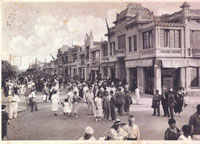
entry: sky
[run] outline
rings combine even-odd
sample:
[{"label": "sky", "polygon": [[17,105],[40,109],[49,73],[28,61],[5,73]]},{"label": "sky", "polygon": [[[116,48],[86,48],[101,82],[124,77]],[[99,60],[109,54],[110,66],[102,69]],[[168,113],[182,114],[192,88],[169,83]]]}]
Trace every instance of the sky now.
[{"label": "sky", "polygon": [[[2,5],[2,57],[5,61],[9,59],[9,55],[18,56],[21,56],[22,60],[20,65],[19,58],[20,57],[16,57],[15,61],[19,68],[20,69],[24,69],[28,68],[29,64],[33,63],[36,59],[45,62],[45,58],[48,61],[52,60],[51,53],[55,58],[58,49],[64,45],[83,45],[84,43],[85,34],[93,31],[94,41],[108,40],[104,35],[107,31],[105,20],[105,17],[108,21],[109,27],[113,26],[113,22],[116,18],[116,14],[125,9],[128,3],[126,2],[123,3],[119,2],[107,2],[91,3],[87,2],[83,3],[78,2],[74,3],[66,2],[53,2],[49,3],[45,2],[25,2],[27,3],[19,2],[3,2]],[[142,2],[142,6],[147,8],[152,11],[153,11],[154,15],[159,15],[163,14],[172,13],[179,10],[183,2],[175,2],[171,3],[161,2]],[[200,9],[200,2],[189,2],[189,3],[193,9]]]}]

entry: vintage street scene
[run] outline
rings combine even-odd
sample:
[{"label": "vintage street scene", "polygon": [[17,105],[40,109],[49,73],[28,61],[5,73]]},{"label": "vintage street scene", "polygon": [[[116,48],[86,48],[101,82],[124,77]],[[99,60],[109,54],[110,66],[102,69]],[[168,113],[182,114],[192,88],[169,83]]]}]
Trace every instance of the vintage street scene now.
[{"label": "vintage street scene", "polygon": [[168,140],[199,143],[200,137],[200,2],[180,2],[95,2],[33,2],[2,2],[2,36],[1,87],[1,137],[2,141],[23,140],[77,140],[104,141],[115,140],[119,141]]}]

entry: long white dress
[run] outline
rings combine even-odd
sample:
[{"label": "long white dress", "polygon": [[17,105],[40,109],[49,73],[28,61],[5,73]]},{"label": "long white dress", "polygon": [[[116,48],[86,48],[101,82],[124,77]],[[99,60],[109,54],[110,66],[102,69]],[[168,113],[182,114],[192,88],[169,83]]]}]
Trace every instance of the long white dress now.
[{"label": "long white dress", "polygon": [[58,102],[59,104],[59,98],[58,94],[53,94],[51,98],[52,102],[52,111],[58,111],[58,106],[59,108]]},{"label": "long white dress", "polygon": [[103,117],[103,113],[102,102],[102,98],[98,97],[95,98],[96,108],[97,106],[96,115],[94,116],[99,117]]}]

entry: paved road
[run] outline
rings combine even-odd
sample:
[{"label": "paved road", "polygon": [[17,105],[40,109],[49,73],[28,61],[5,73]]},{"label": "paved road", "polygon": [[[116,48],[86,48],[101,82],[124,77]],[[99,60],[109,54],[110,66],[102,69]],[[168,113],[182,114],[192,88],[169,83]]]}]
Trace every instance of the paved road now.
[{"label": "paved road", "polygon": [[[94,135],[97,139],[105,135],[106,130],[107,130],[111,127],[112,123],[111,121],[106,121],[96,122],[93,116],[87,116],[87,107],[85,103],[79,103],[79,119],[71,118],[67,120],[64,120],[62,112],[62,107],[60,106],[59,116],[53,116],[51,109],[51,103],[40,103],[38,106],[40,111],[36,112],[30,112],[30,108],[20,113],[19,114],[17,119],[12,120],[8,129],[8,139],[13,140],[76,140],[82,136],[84,132],[85,127],[90,126],[94,128]],[[136,117],[135,123],[139,125],[141,132],[141,136],[142,140],[163,140],[164,131],[168,126],[168,118],[164,117],[155,117],[151,116],[152,112],[151,105],[151,97],[142,97],[140,101],[141,105],[131,105],[131,114],[134,114]],[[200,97],[189,97],[190,104],[185,110],[182,117],[176,117],[177,122],[177,126],[180,127],[184,124],[187,124],[189,119],[190,115],[196,111],[196,106],[200,101]],[[122,121],[127,122],[127,115],[120,117],[117,115]],[[162,110],[160,115],[163,115]]]}]

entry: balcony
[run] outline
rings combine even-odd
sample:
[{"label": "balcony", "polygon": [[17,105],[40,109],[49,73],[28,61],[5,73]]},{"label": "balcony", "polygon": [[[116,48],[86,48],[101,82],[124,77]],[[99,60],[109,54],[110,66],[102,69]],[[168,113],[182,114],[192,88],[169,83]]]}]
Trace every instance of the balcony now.
[{"label": "balcony", "polygon": [[184,49],[178,48],[156,48],[158,49],[152,48],[154,49],[147,49],[140,51],[140,58],[144,58],[157,57],[184,57]]},{"label": "balcony", "polygon": [[116,49],[115,51],[116,57],[125,57],[125,49]]}]

